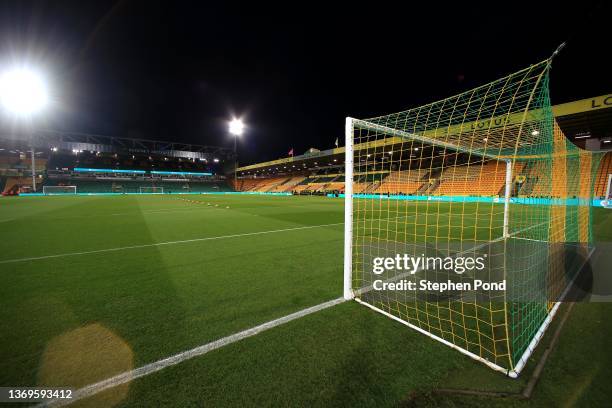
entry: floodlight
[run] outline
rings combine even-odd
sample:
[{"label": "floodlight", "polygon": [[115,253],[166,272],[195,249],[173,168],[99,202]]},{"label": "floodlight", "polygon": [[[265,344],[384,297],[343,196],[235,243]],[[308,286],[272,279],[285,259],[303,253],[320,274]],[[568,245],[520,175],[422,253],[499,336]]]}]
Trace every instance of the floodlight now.
[{"label": "floodlight", "polygon": [[5,72],[0,78],[0,101],[3,107],[12,113],[18,116],[25,117],[29,116],[39,111],[44,108],[48,101],[48,96],[47,89],[41,76],[34,71],[22,68],[17,68]]},{"label": "floodlight", "polygon": [[234,135],[239,136],[243,133],[244,129],[244,123],[239,119],[233,118],[229,123],[229,132]]}]

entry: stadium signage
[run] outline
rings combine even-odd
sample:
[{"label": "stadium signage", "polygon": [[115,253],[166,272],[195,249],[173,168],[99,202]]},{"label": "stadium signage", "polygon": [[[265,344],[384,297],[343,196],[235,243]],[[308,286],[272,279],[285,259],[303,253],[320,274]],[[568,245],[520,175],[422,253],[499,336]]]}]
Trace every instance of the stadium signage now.
[{"label": "stadium signage", "polygon": [[115,169],[111,169],[89,168],[81,168],[75,167],[72,171],[79,172],[89,172],[110,173],[123,173],[138,174],[142,174],[147,173],[143,170],[131,170]]},{"label": "stadium signage", "polygon": [[[147,172],[143,170],[115,169],[88,168],[83,168],[75,167],[72,171],[79,172],[86,172],[109,173],[137,174],[144,174]],[[150,174],[165,175],[176,175],[207,176],[212,176],[214,173],[206,172],[192,172],[170,171],[150,171]]]},{"label": "stadium signage", "polygon": [[612,95],[610,95],[606,97],[602,97],[602,100],[598,100],[597,98],[592,99],[591,102],[591,107],[592,109],[596,109],[604,107],[612,107]]},{"label": "stadium signage", "polygon": [[206,172],[190,172],[170,171],[153,171],[149,172],[152,174],[167,175],[185,175],[204,176],[212,176],[212,173]]}]

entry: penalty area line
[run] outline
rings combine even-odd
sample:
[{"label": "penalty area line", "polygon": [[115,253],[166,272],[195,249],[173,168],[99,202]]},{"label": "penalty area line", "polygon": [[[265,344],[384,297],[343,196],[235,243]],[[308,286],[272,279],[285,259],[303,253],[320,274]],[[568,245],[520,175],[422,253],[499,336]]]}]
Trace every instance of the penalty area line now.
[{"label": "penalty area line", "polygon": [[187,360],[203,355],[209,352],[258,334],[265,331],[319,311],[320,311],[347,301],[342,297],[319,304],[245,330],[220,339],[174,355],[143,366],[133,370],[125,372],[96,383],[86,386],[75,391],[72,395],[72,399],[58,399],[45,402],[37,405],[37,407],[55,407],[64,406],[85,398],[89,397],[111,388],[118,386],[159,371],[165,368],[176,365]]},{"label": "penalty area line", "polygon": [[284,232],[311,229],[332,226],[342,225],[345,223],[341,222],[339,223],[334,223],[297,227],[281,229],[226,235],[191,239],[185,240],[169,241],[157,243],[147,244],[110,248],[95,250],[47,255],[35,257],[18,258],[14,259],[0,260],[0,264],[5,264],[57,258],[75,256],[113,252],[136,249],[173,245],[197,242],[235,238]]}]

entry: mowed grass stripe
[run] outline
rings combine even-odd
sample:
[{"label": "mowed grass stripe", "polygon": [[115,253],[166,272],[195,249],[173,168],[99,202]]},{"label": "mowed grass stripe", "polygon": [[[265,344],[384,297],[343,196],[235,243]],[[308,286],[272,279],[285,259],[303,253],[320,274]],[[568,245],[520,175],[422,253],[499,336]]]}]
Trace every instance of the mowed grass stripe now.
[{"label": "mowed grass stripe", "polygon": [[[242,200],[237,198],[210,200],[211,206],[191,204],[165,197],[152,196],[147,197],[101,197],[94,199],[83,197],[54,197],[48,200],[0,200],[0,210],[6,218],[17,218],[0,231],[0,239],[3,243],[0,260],[17,259],[65,253],[93,251],[101,249],[133,246],[260,231],[342,222],[342,205],[331,206],[326,209],[313,208],[309,211],[301,208],[291,208],[292,201],[284,200],[277,202],[269,199],[249,198]],[[154,213],[148,212],[174,207],[179,211]],[[96,216],[100,214],[127,213],[133,213],[125,216]],[[295,203],[304,201],[297,199]]]},{"label": "mowed grass stripe", "polygon": [[190,239],[138,245],[110,248],[96,250],[58,254],[4,260],[0,260],[0,264],[5,264],[32,261],[65,257],[86,255],[129,250],[134,249],[139,249],[153,247],[182,244],[206,241],[245,237],[256,235],[261,235],[309,229],[327,227],[332,226],[343,225],[343,222],[339,223],[335,223],[280,229],[245,233]]}]

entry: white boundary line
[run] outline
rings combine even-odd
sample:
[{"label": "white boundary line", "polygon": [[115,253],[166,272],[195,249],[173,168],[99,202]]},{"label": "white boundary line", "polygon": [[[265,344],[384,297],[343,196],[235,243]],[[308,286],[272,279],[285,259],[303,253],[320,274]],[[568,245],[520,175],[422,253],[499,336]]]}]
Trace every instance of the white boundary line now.
[{"label": "white boundary line", "polygon": [[[315,225],[273,230],[261,231],[246,233],[190,239],[186,240],[169,241],[157,243],[137,245],[78,252],[67,253],[47,255],[35,257],[17,258],[4,260],[0,260],[0,264],[6,264],[58,258],[64,257],[85,255],[121,251],[125,250],[146,248],[170,245],[225,239],[267,234],[291,231],[302,230],[324,227],[343,225],[344,222],[335,223]],[[389,220],[399,218],[410,218],[416,215],[407,215],[393,218],[375,219],[372,220]]]},{"label": "white boundary line", "polygon": [[0,260],[0,264],[16,263],[29,261],[51,259],[56,258],[94,254],[127,250],[155,247],[188,243],[234,238],[275,233],[310,229],[331,226],[343,225],[343,221],[338,223],[322,224],[318,225],[289,228],[254,232],[199,238],[184,240],[170,241],[157,243],[137,245],[86,251],[49,255],[34,257],[20,258],[4,260]]},{"label": "white boundary line", "polygon": [[485,364],[494,370],[499,371],[507,375],[508,375],[509,370],[502,367],[481,357],[446,340],[419,327],[385,311],[377,307],[358,298],[353,298],[356,302],[390,318],[419,332],[420,333],[440,342],[447,346],[460,352],[476,360]]},{"label": "white boundary line", "polygon": [[250,337],[254,336],[262,332],[308,315],[331,307],[346,301],[342,297],[319,304],[245,330],[220,339],[174,355],[143,366],[133,370],[122,373],[102,381],[86,386],[75,391],[72,398],[68,400],[56,399],[36,405],[38,407],[57,407],[64,406],[114,387],[148,375],[190,359],[203,355],[209,352],[244,339]]}]

